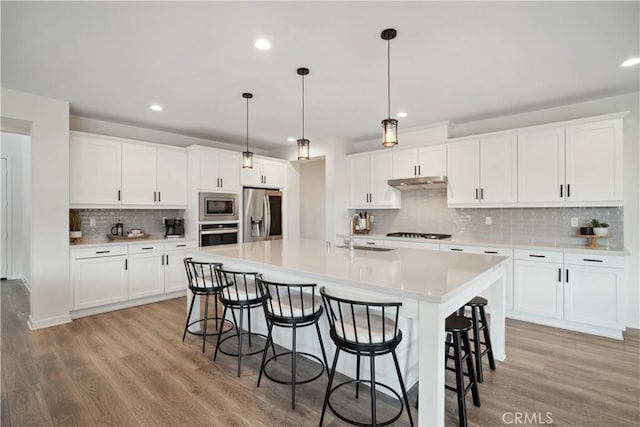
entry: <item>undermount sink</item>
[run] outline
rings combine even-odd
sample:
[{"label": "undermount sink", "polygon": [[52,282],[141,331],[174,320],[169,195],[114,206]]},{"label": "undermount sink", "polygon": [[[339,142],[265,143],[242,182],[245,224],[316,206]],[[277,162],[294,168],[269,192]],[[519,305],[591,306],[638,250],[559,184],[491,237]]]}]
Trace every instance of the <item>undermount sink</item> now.
[{"label": "undermount sink", "polygon": [[[395,250],[396,248],[383,247],[377,246],[370,246],[354,245],[354,249],[357,250],[362,250],[377,251],[382,252]],[[341,245],[343,246],[335,246],[338,248],[348,248],[348,246],[347,246]]]}]

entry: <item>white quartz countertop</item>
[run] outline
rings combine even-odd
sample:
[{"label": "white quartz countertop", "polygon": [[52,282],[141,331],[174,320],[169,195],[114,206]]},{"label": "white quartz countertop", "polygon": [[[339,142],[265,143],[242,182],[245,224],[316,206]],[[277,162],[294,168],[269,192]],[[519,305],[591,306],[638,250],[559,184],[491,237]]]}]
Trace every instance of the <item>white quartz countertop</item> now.
[{"label": "white quartz countertop", "polygon": [[186,253],[198,258],[212,258],[221,262],[235,261],[261,272],[260,267],[272,267],[282,272],[291,273],[320,283],[324,280],[354,285],[387,293],[440,303],[455,295],[462,286],[473,279],[496,268],[508,258],[501,256],[414,250],[401,248],[390,251],[380,252],[365,250],[355,250],[352,257],[348,248],[327,247],[325,241],[305,240],[278,240],[270,241],[187,249]]},{"label": "white quartz countertop", "polygon": [[165,238],[161,235],[152,235],[146,239],[115,240],[110,240],[105,235],[103,239],[91,239],[83,240],[83,242],[69,245],[70,249],[83,248],[88,248],[108,246],[124,245],[144,243],[167,243],[189,241],[193,241],[196,239],[187,237],[181,238]]},{"label": "white quartz countertop", "polygon": [[[551,250],[576,253],[583,253],[618,256],[628,256],[630,251],[619,245],[611,245],[605,246],[606,239],[600,240],[601,247],[597,249],[590,248],[584,243],[571,243],[561,239],[557,240],[547,240],[532,238],[492,239],[487,239],[468,236],[453,236],[447,239],[437,240],[414,238],[390,237],[383,235],[368,234],[370,235],[356,235],[356,238],[367,239],[376,239],[390,241],[406,241],[422,243],[441,244],[454,244],[476,246],[487,246],[507,248],[526,249]],[[579,240],[587,242],[587,238]]]}]

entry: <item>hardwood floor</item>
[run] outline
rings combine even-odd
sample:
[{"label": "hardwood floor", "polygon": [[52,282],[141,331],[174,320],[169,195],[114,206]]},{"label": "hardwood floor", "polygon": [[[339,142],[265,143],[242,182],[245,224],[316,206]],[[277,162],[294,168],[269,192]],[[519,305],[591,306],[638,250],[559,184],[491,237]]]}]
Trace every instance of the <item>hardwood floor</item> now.
[{"label": "hardwood floor", "polygon": [[[26,324],[30,297],[18,281],[1,281],[1,427],[65,425],[70,426],[108,425],[127,426],[313,426],[318,424],[326,378],[298,387],[296,411],[290,409],[289,388],[264,378],[260,388],[255,387],[260,361],[258,356],[248,357],[241,378],[236,377],[235,358],[220,355],[215,363],[210,360],[215,341],[209,341],[206,354],[201,354],[201,340],[190,335],[183,344],[181,340],[186,301],[182,298],[80,319],[68,324],[30,332]],[[471,426],[515,425],[517,413],[528,414],[528,425],[549,424],[560,426],[640,426],[640,336],[628,334],[623,342],[509,320],[507,324],[507,360],[491,372],[485,364],[485,382],[480,384],[481,408],[475,408],[468,397],[468,414]],[[446,425],[455,426],[458,422],[455,395],[448,392],[446,400]],[[343,425],[329,412],[325,419],[325,426]],[[404,414],[396,425],[409,425]],[[413,403],[416,392],[415,386],[409,393]]]}]

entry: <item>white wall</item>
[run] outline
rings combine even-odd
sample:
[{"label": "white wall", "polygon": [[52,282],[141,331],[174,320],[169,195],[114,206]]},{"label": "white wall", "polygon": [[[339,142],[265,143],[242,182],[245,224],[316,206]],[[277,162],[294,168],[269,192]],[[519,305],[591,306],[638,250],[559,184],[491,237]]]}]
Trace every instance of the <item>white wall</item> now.
[{"label": "white wall", "polygon": [[326,234],[326,205],[325,200],[326,196],[325,189],[325,158],[299,163],[300,171],[300,236],[302,239],[325,240]]},{"label": "white wall", "polygon": [[30,259],[31,269],[28,279],[31,286],[31,313],[29,317],[29,326],[34,329],[71,321],[69,314],[71,299],[69,276],[68,217],[69,199],[69,103],[3,88],[1,92],[1,109],[3,118],[15,119],[31,123],[30,142],[30,180],[27,184],[31,191],[31,220],[28,234],[24,243],[30,245]]},{"label": "white wall", "polygon": [[24,253],[23,247],[29,245],[23,245],[23,237],[24,217],[30,215],[29,210],[25,211],[23,204],[28,203],[23,187],[23,174],[28,174],[28,166],[24,157],[25,145],[28,150],[29,137],[12,133],[2,132],[0,142],[0,157],[6,158],[9,171],[8,184],[10,188],[9,192],[10,196],[8,213],[10,225],[9,231],[10,239],[8,243],[8,253],[1,256],[9,258],[8,275],[8,279],[18,279],[23,278],[22,260]]},{"label": "white wall", "polygon": [[451,129],[451,137],[457,137],[553,122],[568,120],[617,112],[630,111],[624,122],[624,244],[631,254],[627,264],[627,283],[624,301],[624,318],[628,327],[640,328],[640,199],[640,136],[639,132],[640,116],[639,104],[640,100],[639,92],[628,94],[531,112],[459,124]]}]

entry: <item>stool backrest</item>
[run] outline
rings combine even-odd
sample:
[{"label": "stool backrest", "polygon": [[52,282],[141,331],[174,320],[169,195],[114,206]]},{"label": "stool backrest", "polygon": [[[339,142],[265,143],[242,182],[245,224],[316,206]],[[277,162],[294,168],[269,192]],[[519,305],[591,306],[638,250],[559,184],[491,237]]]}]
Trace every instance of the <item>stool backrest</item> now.
[{"label": "stool backrest", "polygon": [[257,281],[266,297],[264,304],[267,315],[273,315],[286,318],[300,318],[313,315],[317,311],[316,308],[320,303],[321,298],[315,294],[316,284],[289,284],[263,280],[260,276]]},{"label": "stool backrest", "polygon": [[373,345],[391,341],[398,336],[398,324],[399,310],[403,303],[398,302],[364,302],[330,295],[325,287],[321,287],[320,291],[324,304],[330,328],[340,339],[365,345],[369,344]]},{"label": "stool backrest", "polygon": [[257,279],[260,275],[256,272],[242,272],[226,270],[219,266],[215,271],[218,276],[218,280],[222,288],[220,296],[223,300],[245,302],[261,301],[265,296],[257,283]]},{"label": "stool backrest", "polygon": [[193,261],[192,258],[185,258],[184,263],[189,284],[189,289],[193,291],[204,291],[219,287],[218,278],[216,274],[216,270],[218,267],[222,267],[222,263],[208,262],[201,262]]}]

